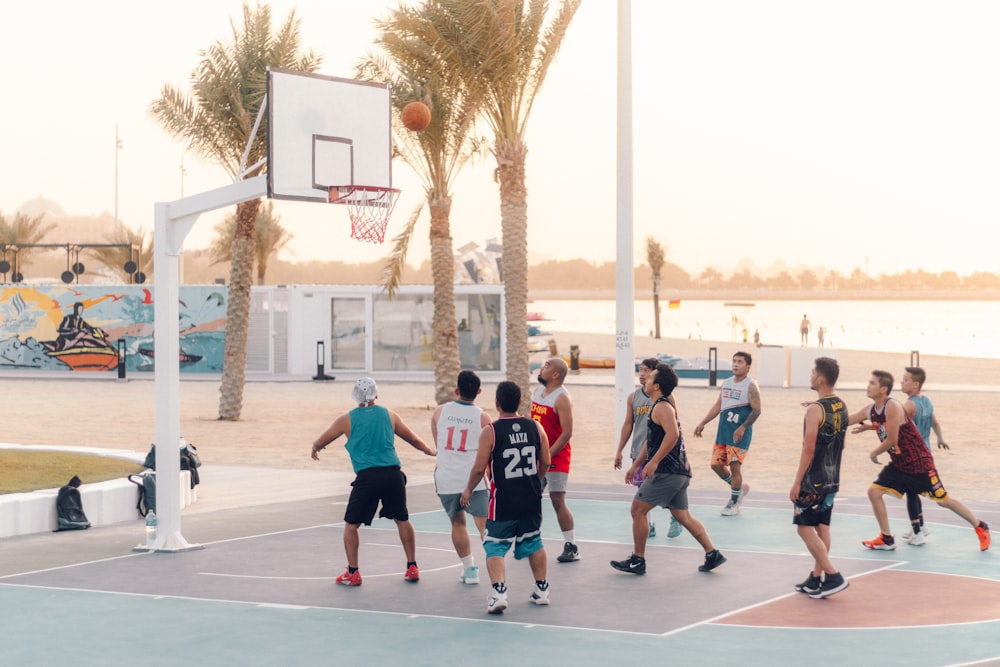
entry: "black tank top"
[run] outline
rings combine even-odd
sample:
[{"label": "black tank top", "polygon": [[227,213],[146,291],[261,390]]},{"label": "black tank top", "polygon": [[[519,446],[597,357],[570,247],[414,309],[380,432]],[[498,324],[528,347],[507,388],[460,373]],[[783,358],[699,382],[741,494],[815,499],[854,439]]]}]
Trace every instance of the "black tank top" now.
[{"label": "black tank top", "polygon": [[[670,473],[691,476],[691,471],[687,460],[683,436],[680,423],[678,418],[677,422],[678,432],[678,439],[676,444],[666,456],[661,460],[656,469],[656,473]],[[661,402],[669,402],[666,397],[661,397],[655,401],[648,417],[647,436],[647,450],[648,460],[652,459],[661,446],[665,435],[663,427],[653,421],[652,416],[657,404]]]},{"label": "black tank top", "polygon": [[541,482],[538,477],[538,458],[541,442],[537,424],[534,420],[522,417],[500,418],[492,424],[495,438],[490,461],[491,497],[490,519],[500,521],[517,519],[541,513]]},{"label": "black tank top", "polygon": [[817,433],[814,454],[801,485],[801,492],[808,494],[827,494],[839,491],[839,478],[842,455],[849,417],[843,401],[838,396],[825,396],[816,401],[824,409],[824,418]]}]

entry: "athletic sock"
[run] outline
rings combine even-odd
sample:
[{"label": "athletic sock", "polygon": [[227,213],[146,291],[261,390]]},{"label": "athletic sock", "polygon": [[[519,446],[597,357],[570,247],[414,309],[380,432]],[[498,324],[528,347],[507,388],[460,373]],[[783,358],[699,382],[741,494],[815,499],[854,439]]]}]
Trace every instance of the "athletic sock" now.
[{"label": "athletic sock", "polygon": [[731,485],[732,477],[731,473],[724,478],[723,479],[724,483]]},{"label": "athletic sock", "polygon": [[411,561],[407,562],[407,568],[412,567],[410,566],[416,567],[417,565],[416,561]]},{"label": "athletic sock", "polygon": [[894,544],[894,537],[891,535],[882,534],[883,542],[887,544]]},{"label": "athletic sock", "polygon": [[470,554],[470,555],[461,558],[461,560],[463,567],[467,568],[471,567],[475,565],[474,556]]},{"label": "athletic sock", "polygon": [[575,530],[571,530],[567,531],[562,531],[564,541],[569,542],[575,544]]},{"label": "athletic sock", "polygon": [[742,495],[742,487],[737,489],[731,489],[731,502],[738,503]]},{"label": "athletic sock", "polygon": [[348,574],[354,575],[353,574],[358,571],[358,567],[352,567],[348,566],[347,571],[348,569]]},{"label": "athletic sock", "polygon": [[912,533],[915,535],[920,533],[922,529],[922,525],[920,521],[916,519],[916,521],[911,522],[912,529]]},{"label": "athletic sock", "polygon": [[543,591],[547,589],[549,585],[547,581],[548,580],[536,580],[535,583],[538,588]]},{"label": "athletic sock", "polygon": [[507,588],[505,582],[501,581],[493,584],[493,588],[498,594],[502,594],[506,592]]}]

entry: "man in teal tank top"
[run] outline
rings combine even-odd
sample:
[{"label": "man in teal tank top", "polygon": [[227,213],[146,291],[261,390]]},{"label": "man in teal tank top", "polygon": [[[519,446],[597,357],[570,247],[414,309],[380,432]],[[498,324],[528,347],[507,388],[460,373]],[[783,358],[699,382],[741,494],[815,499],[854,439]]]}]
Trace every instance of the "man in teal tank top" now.
[{"label": "man in teal tank top", "polygon": [[[906,367],[900,383],[901,391],[908,397],[904,405],[905,412],[913,421],[927,448],[932,451],[930,440],[930,433],[932,428],[936,436],[938,449],[950,449],[944,441],[940,425],[934,413],[934,407],[930,399],[922,394],[922,387],[926,380],[925,370],[919,367]],[[911,522],[911,529],[901,536],[912,545],[919,546],[925,544],[925,538],[930,534],[923,521],[922,504],[918,493],[908,492],[906,496],[907,511]]]},{"label": "man in teal tank top", "polygon": [[374,404],[377,398],[377,386],[373,378],[363,377],[356,382],[351,397],[358,406],[335,420],[313,444],[311,457],[319,461],[319,451],[342,435],[347,437],[346,447],[356,476],[345,513],[344,544],[348,562],[346,571],[335,580],[339,585],[360,586],[362,582],[359,564],[360,524],[370,525],[381,501],[380,517],[391,519],[395,521],[407,561],[404,579],[411,582],[419,581],[419,571],[415,558],[415,532],[409,518],[406,502],[406,478],[400,467],[400,461],[394,447],[394,436],[398,436],[420,451],[432,457],[437,453],[408,427],[396,412]]}]

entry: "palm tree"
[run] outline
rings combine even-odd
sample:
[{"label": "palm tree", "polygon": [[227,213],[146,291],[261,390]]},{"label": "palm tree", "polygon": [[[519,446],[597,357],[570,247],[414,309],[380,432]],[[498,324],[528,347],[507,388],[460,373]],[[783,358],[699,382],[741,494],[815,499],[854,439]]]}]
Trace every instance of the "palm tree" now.
[{"label": "palm tree", "polygon": [[[280,217],[273,214],[273,202],[267,201],[260,207],[254,224],[255,232],[255,256],[257,272],[257,284],[263,286],[269,259],[288,244],[294,236],[280,225]],[[237,215],[229,214],[215,227],[216,234],[209,248],[212,265],[232,261],[232,248],[237,226]]]},{"label": "palm tree", "polygon": [[[300,23],[293,10],[277,31],[272,31],[270,8],[266,5],[251,6],[243,4],[243,26],[231,23],[231,42],[217,41],[200,54],[203,58],[192,74],[190,97],[170,84],[163,86],[160,97],[151,104],[150,113],[172,136],[186,141],[186,147],[202,157],[220,164],[236,180],[257,176],[264,167],[255,167],[244,174],[240,164],[257,165],[266,155],[266,129],[252,136],[254,124],[266,93],[266,71],[268,67],[307,72],[316,71],[322,58],[312,51],[300,54]],[[242,411],[254,253],[254,225],[260,204],[259,198],[236,205],[236,230],[232,244],[232,258],[222,380],[220,391],[219,420],[238,420]],[[242,162],[246,147],[248,151],[246,162]]]},{"label": "palm tree", "polygon": [[560,0],[552,10],[547,0],[426,0],[420,11],[433,25],[439,39],[431,44],[443,70],[462,78],[470,92],[482,88],[486,97],[481,112],[494,134],[491,150],[497,162],[496,178],[499,185],[503,251],[502,264],[505,289],[507,377],[522,388],[522,411],[530,408],[530,377],[527,344],[527,192],[525,182],[526,132],[532,106],[581,0]]},{"label": "palm tree", "polygon": [[[97,260],[107,267],[124,282],[128,282],[136,275],[141,272],[146,276],[151,276],[153,269],[152,236],[145,229],[139,228],[136,232],[123,225],[119,225],[115,232],[104,237],[109,244],[114,244],[118,247],[93,247],[87,249]],[[132,275],[127,272],[125,266],[130,261],[137,262],[136,270]]]},{"label": "palm tree", "polygon": [[661,339],[660,320],[659,289],[662,269],[665,263],[665,257],[666,253],[664,247],[651,236],[646,238],[646,257],[652,273],[655,328],[655,339]]},{"label": "palm tree", "polygon": [[[448,78],[448,71],[440,69],[431,49],[437,37],[433,22],[425,16],[423,9],[399,8],[376,23],[379,33],[376,52],[366,57],[358,66],[357,75],[361,78],[392,84],[393,94],[393,133],[395,154],[412,168],[422,181],[430,216],[431,271],[434,288],[432,327],[436,403],[452,400],[455,379],[461,367],[457,343],[457,325],[454,284],[455,278],[455,260],[450,230],[451,188],[462,167],[481,150],[483,140],[473,136],[480,99],[461,79]],[[384,284],[391,297],[399,284],[414,226],[423,207],[423,201],[411,215],[402,233],[395,238],[392,252],[384,272]],[[411,101],[422,101],[432,109],[432,123],[423,131],[415,132],[403,127],[400,117],[401,109]]]},{"label": "palm tree", "polygon": [[16,213],[13,219],[9,221],[0,214],[0,244],[7,246],[6,251],[13,251],[8,260],[7,252],[3,253],[3,260],[11,263],[10,271],[15,275],[21,273],[21,268],[28,259],[38,249],[29,246],[40,243],[49,232],[56,227],[56,223],[43,224],[44,213],[33,217],[20,213]]}]

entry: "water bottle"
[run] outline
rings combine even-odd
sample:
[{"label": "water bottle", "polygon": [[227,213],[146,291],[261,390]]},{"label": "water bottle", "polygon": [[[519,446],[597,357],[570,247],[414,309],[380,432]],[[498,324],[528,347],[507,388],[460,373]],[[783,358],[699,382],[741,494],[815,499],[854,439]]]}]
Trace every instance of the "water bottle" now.
[{"label": "water bottle", "polygon": [[146,544],[147,548],[152,549],[156,541],[157,523],[157,518],[154,511],[150,511],[146,517]]}]

